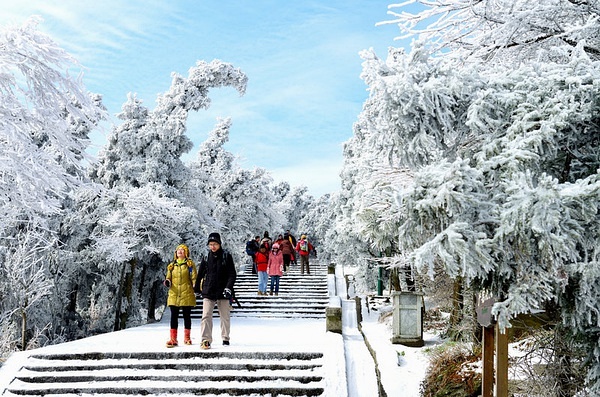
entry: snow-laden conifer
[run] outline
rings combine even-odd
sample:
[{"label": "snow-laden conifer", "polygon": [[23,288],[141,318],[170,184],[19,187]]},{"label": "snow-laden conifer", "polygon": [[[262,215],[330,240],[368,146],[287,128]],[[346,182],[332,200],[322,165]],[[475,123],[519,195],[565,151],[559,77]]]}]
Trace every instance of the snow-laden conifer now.
[{"label": "snow-laden conifer", "polygon": [[228,141],[231,124],[231,119],[221,119],[210,133],[208,139],[201,144],[196,160],[189,164],[193,173],[193,182],[202,193],[208,198],[211,205],[211,216],[218,221],[217,230],[221,231],[224,246],[232,253],[237,263],[243,263],[246,259],[243,249],[245,243],[251,236],[273,230],[282,223],[282,216],[274,211],[275,198],[271,190],[272,178],[264,169],[258,168],[251,170],[242,169],[232,153],[228,152],[223,146]]},{"label": "snow-laden conifer", "polygon": [[[367,193],[359,182],[382,177],[372,171],[380,157],[393,169],[409,168],[414,180],[406,186],[397,186],[399,248],[404,260],[426,274],[434,274],[434,266],[442,266],[449,275],[463,278],[472,286],[497,298],[493,313],[501,327],[508,327],[516,316],[546,308],[564,327],[585,344],[592,363],[588,374],[592,392],[599,390],[600,352],[597,347],[599,302],[592,291],[597,285],[599,223],[597,215],[600,135],[597,122],[600,69],[597,60],[597,3],[563,1],[473,2],[460,1],[420,2],[426,7],[414,19],[407,13],[395,15],[409,34],[421,29],[411,22],[430,23],[408,54],[391,50],[385,63],[366,51],[363,76],[371,92],[357,123],[343,175],[347,205],[360,209],[356,192]],[[385,221],[385,189],[367,205],[372,215],[354,220],[371,231],[370,241],[382,240],[389,228]],[[429,54],[439,49],[454,57],[434,57]],[[426,20],[437,15],[442,19]]]}]

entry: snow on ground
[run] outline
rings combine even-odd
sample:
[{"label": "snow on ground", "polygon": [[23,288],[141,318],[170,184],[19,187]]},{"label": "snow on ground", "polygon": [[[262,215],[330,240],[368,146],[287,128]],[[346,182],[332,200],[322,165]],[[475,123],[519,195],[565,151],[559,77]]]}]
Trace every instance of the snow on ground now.
[{"label": "snow on ground", "polygon": [[[341,334],[326,331],[325,319],[283,318],[257,318],[231,317],[231,346],[222,346],[219,336],[219,318],[214,318],[213,341],[213,351],[268,352],[324,352],[323,369],[328,396],[370,397],[379,395],[374,355],[376,359],[382,388],[388,396],[418,397],[420,385],[428,365],[428,349],[442,342],[438,336],[428,333],[424,334],[425,347],[415,348],[391,343],[392,331],[391,323],[390,304],[382,302],[368,309],[362,298],[362,329],[358,327],[355,299],[342,299],[343,330]],[[34,350],[14,353],[0,369],[0,395],[2,395],[15,374],[25,363],[30,355],[39,353],[126,352],[155,352],[200,350],[200,321],[194,319],[192,329],[193,346],[181,345],[173,349],[166,348],[165,343],[169,336],[169,316],[167,312],[160,322]],[[338,273],[337,282],[337,296],[346,296],[345,283]],[[180,335],[180,343],[184,337]]]},{"label": "snow on ground", "polygon": [[[233,317],[231,332],[231,347],[222,346],[219,339],[219,319],[215,319],[213,350],[231,350],[249,352],[282,352],[291,351],[302,352],[323,351],[328,359],[323,366],[330,396],[377,396],[377,385],[375,379],[373,361],[357,328],[345,326],[343,337],[336,333],[326,332],[324,320],[304,319],[266,319]],[[438,341],[434,336],[426,335],[426,348],[413,348],[390,344],[391,330],[387,322],[379,322],[377,311],[363,317],[363,331],[376,354],[384,390],[388,396],[402,395],[407,397],[418,396],[419,384],[424,374],[427,363],[425,349]],[[33,353],[121,352],[174,351],[165,347],[165,343],[168,338],[168,319],[164,318],[161,322],[101,335],[35,350],[15,353],[0,370],[0,396],[15,373],[26,361],[28,356]],[[192,335],[194,346],[177,346],[178,350],[199,349],[199,321],[194,321]],[[397,360],[397,352],[404,352],[400,366]],[[347,380],[345,369],[352,371]]]},{"label": "snow on ground", "polygon": [[[219,319],[215,317],[213,334],[215,338],[211,351],[272,352],[324,352],[325,361],[323,368],[326,372],[327,389],[331,391],[330,397],[348,395],[345,380],[343,343],[340,335],[326,331],[324,321],[312,319],[283,319],[237,318],[233,317],[231,328],[231,346],[223,346],[219,337]],[[194,322],[192,328],[192,346],[181,345],[172,349],[166,347],[165,343],[169,336],[169,319],[164,317],[161,322],[95,336],[79,340],[13,354],[0,370],[0,394],[1,396],[16,372],[23,366],[31,354],[38,353],[125,352],[162,352],[180,350],[199,350],[200,332],[199,320]],[[181,334],[179,340],[183,339]]]},{"label": "snow on ground", "polygon": [[420,348],[391,343],[392,331],[392,316],[384,315],[386,307],[381,307],[376,311],[372,310],[368,311],[363,308],[362,332],[375,354],[380,374],[382,387],[388,396],[419,397],[420,382],[424,379],[428,364],[428,351],[433,347],[442,343],[441,338],[436,334],[424,332],[423,337],[425,345]]}]

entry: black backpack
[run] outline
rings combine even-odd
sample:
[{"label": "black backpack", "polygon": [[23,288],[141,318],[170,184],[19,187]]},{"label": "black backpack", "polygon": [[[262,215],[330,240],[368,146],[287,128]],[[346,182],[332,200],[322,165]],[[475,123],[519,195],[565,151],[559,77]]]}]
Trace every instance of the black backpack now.
[{"label": "black backpack", "polygon": [[246,244],[245,250],[246,254],[252,256],[256,253],[255,250],[255,241],[253,240],[249,240]]}]

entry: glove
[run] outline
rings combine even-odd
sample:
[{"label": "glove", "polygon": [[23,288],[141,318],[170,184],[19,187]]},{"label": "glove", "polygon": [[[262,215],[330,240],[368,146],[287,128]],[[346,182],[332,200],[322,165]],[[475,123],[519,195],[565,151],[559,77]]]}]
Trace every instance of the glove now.
[{"label": "glove", "polygon": [[227,288],[225,288],[223,294],[224,298],[231,299],[232,297],[232,293],[231,289]]},{"label": "glove", "polygon": [[163,285],[167,287],[168,288],[172,287],[171,286],[171,281],[169,279],[165,279],[163,282]]}]

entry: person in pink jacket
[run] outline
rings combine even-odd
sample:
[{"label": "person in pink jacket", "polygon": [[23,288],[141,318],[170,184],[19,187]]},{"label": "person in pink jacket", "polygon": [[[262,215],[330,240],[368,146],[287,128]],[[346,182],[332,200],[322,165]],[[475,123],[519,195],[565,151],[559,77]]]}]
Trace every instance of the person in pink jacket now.
[{"label": "person in pink jacket", "polygon": [[273,295],[273,293],[277,296],[279,291],[279,287],[280,279],[283,273],[283,254],[281,253],[279,244],[275,243],[272,248],[271,254],[268,261],[267,272],[270,277],[270,295]]}]

